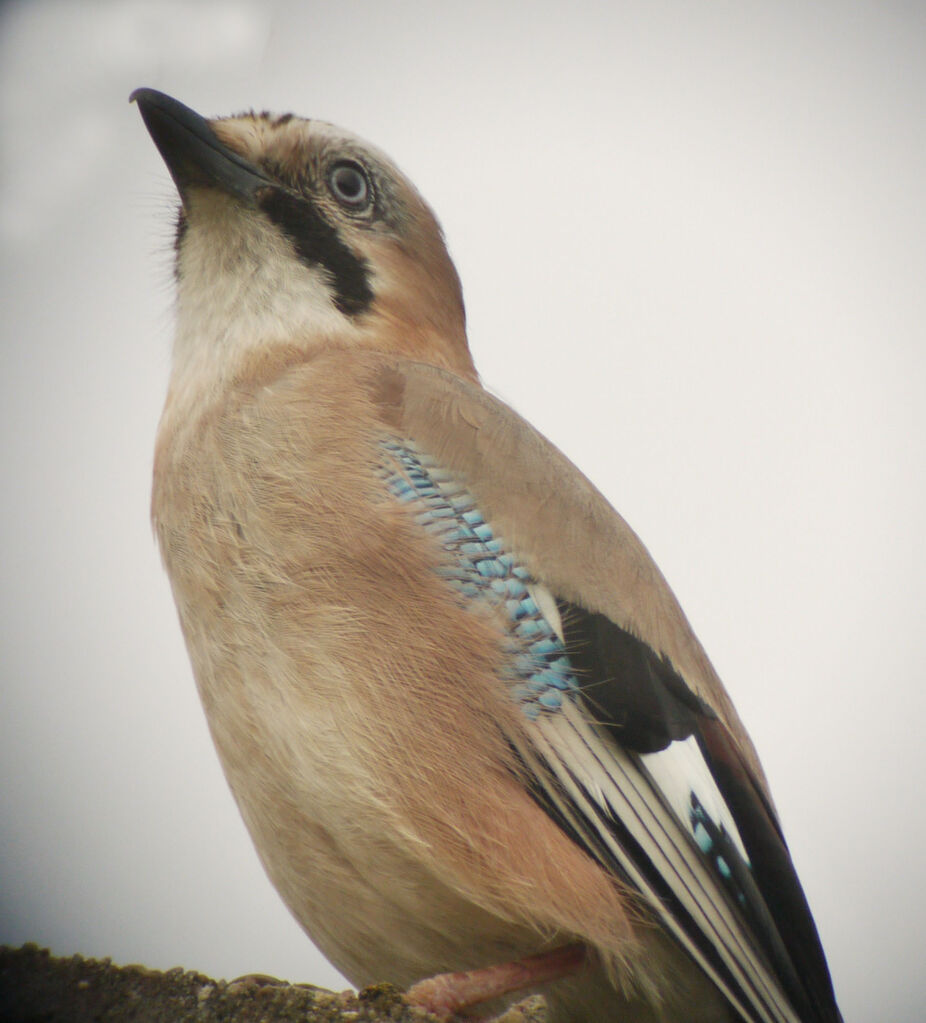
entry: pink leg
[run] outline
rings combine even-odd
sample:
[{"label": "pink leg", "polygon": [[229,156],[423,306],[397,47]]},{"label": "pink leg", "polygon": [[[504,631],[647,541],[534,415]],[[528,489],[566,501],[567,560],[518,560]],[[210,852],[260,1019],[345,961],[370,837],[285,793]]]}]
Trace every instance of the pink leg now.
[{"label": "pink leg", "polygon": [[458,1011],[504,994],[529,988],[572,974],[585,963],[586,951],[583,945],[573,944],[522,959],[481,969],[462,972],[440,974],[416,984],[408,990],[406,997],[409,1002],[425,1009],[444,1021],[448,1020]]}]

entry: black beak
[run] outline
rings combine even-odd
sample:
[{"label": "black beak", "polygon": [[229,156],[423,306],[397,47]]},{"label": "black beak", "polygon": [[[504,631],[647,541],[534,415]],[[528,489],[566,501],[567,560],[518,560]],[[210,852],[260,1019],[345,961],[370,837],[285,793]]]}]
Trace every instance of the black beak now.
[{"label": "black beak", "polygon": [[184,202],[190,187],[218,188],[240,199],[252,201],[256,190],[274,184],[261,170],[231,150],[219,140],[206,120],[190,108],[161,92],[148,88],[138,88],[130,95],[130,102],[137,103],[148,131],[162,156]]}]

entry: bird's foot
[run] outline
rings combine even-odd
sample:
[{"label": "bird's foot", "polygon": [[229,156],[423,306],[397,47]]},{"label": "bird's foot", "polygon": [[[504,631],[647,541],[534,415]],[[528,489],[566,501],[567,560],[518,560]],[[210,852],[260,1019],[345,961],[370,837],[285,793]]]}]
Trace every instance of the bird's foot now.
[{"label": "bird's foot", "polygon": [[577,971],[585,963],[586,951],[584,945],[573,944],[521,959],[476,970],[440,974],[418,983],[411,987],[406,994],[407,1001],[428,1011],[441,1020],[448,1021],[462,1010],[505,994],[530,988],[567,976]]}]

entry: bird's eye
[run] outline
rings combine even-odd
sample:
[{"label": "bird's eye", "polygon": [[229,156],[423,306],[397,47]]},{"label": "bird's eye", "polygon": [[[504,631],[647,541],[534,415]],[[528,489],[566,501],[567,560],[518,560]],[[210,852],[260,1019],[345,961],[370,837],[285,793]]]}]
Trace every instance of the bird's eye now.
[{"label": "bird's eye", "polygon": [[343,161],[334,165],[328,174],[328,182],[330,190],[339,203],[351,210],[358,211],[367,207],[372,202],[372,188],[365,172],[361,166],[351,161]]}]

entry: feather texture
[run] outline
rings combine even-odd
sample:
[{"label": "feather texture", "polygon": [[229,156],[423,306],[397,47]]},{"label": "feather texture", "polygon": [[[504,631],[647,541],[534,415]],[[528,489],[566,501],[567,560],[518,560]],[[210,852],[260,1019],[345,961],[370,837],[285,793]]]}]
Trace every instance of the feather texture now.
[{"label": "feather texture", "polygon": [[467,347],[460,287],[432,212],[388,158],[348,133],[318,122],[259,113],[208,122],[160,92],[140,90],[134,95],[183,198],[178,254],[178,326],[172,377],[155,453],[153,518],[204,707],[224,770],[266,870],[291,910],[327,956],[357,985],[384,980],[407,986],[439,972],[484,970],[515,960],[546,965],[540,977],[557,1023],[839,1021],[826,964],[756,753],[724,689],[668,586],[638,538],[589,481],[537,431],[479,385]]}]

